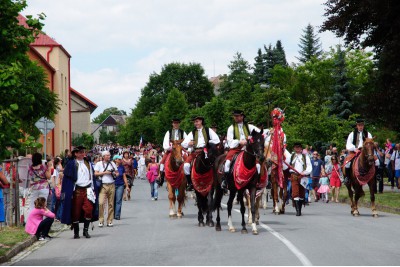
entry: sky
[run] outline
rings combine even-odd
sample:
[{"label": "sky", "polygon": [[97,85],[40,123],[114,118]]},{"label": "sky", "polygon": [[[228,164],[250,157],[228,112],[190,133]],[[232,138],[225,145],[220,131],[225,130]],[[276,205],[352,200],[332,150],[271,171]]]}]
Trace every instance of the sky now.
[{"label": "sky", "polygon": [[[140,97],[141,91],[148,81],[151,73],[159,73],[164,65],[172,62],[187,63],[201,63],[208,78],[229,73],[228,65],[233,59],[236,52],[240,52],[245,60],[253,65],[258,49],[270,44],[275,45],[277,40],[281,40],[289,64],[298,63],[299,41],[305,27],[310,23],[317,33],[325,18],[323,0],[106,0],[27,0],[28,7],[21,12],[24,15],[35,15],[43,12],[46,16],[44,32],[63,46],[71,56],[71,86],[97,104],[98,108],[91,114],[93,119],[106,108],[113,107],[124,110],[129,114]],[[324,51],[341,42],[330,32],[318,33]]]}]

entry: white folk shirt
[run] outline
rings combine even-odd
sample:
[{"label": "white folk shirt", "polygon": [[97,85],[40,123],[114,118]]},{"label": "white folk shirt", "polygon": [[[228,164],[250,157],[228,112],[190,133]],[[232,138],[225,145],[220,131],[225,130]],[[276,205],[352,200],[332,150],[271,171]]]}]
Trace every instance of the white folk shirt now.
[{"label": "white folk shirt", "polygon": [[[76,160],[76,161],[78,165],[78,171],[76,185],[81,187],[85,187],[89,185],[92,182],[90,178],[90,171],[87,167],[84,162],[84,160]],[[90,167],[90,164],[89,165]]]},{"label": "white folk shirt", "polygon": [[[272,134],[270,130],[269,129],[265,129],[264,132],[265,137],[265,141],[264,146],[267,147],[268,147],[269,143],[271,139]],[[286,143],[286,135],[284,132],[284,136],[283,145],[287,144]],[[271,142],[271,146],[272,148],[272,144]],[[282,130],[283,132],[283,129]]]},{"label": "white folk shirt", "polygon": [[[95,167],[95,171],[101,172],[110,171],[113,169],[117,172],[117,168],[114,162],[109,161],[111,162],[109,164],[107,162],[101,161],[100,161],[96,163]],[[114,180],[111,174],[105,174],[101,177],[102,183],[114,183]],[[105,168],[106,166],[107,168],[107,169]],[[108,164],[108,166],[106,165]]]},{"label": "white folk shirt", "polygon": [[[171,148],[171,144],[170,140],[179,140],[179,129],[175,130],[174,128],[172,131],[172,133],[175,132],[175,137],[174,135],[171,139],[170,137],[170,133],[171,132],[167,131],[164,137],[163,144],[164,151],[165,150],[170,150]],[[184,140],[187,136],[187,135],[183,130],[183,138]]]},{"label": "white folk shirt", "polygon": [[[296,154],[294,155],[292,163],[293,163],[293,167],[298,173],[302,173],[306,176],[307,176],[311,173],[312,169],[312,166],[310,158],[306,155],[305,154],[306,164],[306,168],[304,171],[303,164],[303,155],[301,152],[300,154]],[[291,155],[286,157],[286,162],[289,166],[290,164],[291,158],[292,156]],[[295,172],[292,170],[290,170],[291,173]]]},{"label": "white folk shirt", "polygon": [[399,150],[394,150],[391,157],[391,160],[395,162],[394,163],[395,170],[400,170],[400,154]]},{"label": "white folk shirt", "polygon": [[[202,133],[202,130],[203,128],[199,129],[197,129],[198,133],[198,137],[197,144],[196,148],[200,148],[205,147],[205,139]],[[213,130],[209,128],[209,132],[210,138],[209,143],[215,144],[219,144],[220,142],[220,140],[218,136]],[[193,134],[192,130],[186,137],[182,143],[182,145],[184,148],[188,148],[189,146],[189,142],[194,140]]]},{"label": "white folk shirt", "polygon": [[[347,139],[346,148],[349,151],[354,151],[358,148],[362,148],[363,144],[362,137],[362,132],[360,132],[359,137],[359,144],[357,148],[353,144],[353,138],[354,132],[351,132],[348,137]],[[372,136],[368,131],[368,135],[367,138],[372,138]]]},{"label": "white folk shirt", "polygon": [[[244,128],[243,123],[238,123],[238,127],[240,136],[240,139],[234,139],[234,126],[232,125],[228,128],[227,133],[227,141],[229,148],[234,148],[238,147],[241,140],[246,140],[247,142],[248,136],[245,136],[243,126]],[[260,133],[260,129],[251,124],[248,124],[249,132],[250,135],[252,131],[255,130]]]}]

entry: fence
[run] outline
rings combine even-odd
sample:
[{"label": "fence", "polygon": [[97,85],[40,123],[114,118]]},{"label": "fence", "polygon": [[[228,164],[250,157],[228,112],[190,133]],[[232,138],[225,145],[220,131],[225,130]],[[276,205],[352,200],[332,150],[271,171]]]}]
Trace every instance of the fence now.
[{"label": "fence", "polygon": [[31,163],[31,159],[19,157],[20,158],[7,159],[2,162],[3,168],[3,172],[7,179],[10,184],[9,188],[3,188],[3,194],[5,209],[5,224],[9,226],[20,226],[24,224],[26,211],[25,210],[26,203],[25,198],[28,191],[27,184],[28,170]]}]

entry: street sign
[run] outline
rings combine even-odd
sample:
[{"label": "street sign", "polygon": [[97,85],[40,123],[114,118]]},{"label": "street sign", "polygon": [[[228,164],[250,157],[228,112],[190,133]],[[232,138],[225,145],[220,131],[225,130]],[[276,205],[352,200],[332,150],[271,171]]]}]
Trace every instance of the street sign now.
[{"label": "street sign", "polygon": [[44,136],[44,159],[46,159],[46,145],[47,143],[46,136],[55,126],[54,122],[51,120],[45,117],[41,117],[35,124],[35,126],[41,131]]},{"label": "street sign", "polygon": [[41,117],[35,124],[35,126],[40,130],[43,135],[47,135],[55,126],[54,122],[51,120],[44,117]]}]

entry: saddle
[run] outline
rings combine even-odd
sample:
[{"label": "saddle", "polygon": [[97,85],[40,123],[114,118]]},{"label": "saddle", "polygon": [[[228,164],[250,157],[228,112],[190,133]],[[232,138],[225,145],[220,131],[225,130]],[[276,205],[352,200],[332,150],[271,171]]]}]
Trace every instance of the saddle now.
[{"label": "saddle", "polygon": [[[233,159],[232,157],[230,168],[228,173],[231,174],[233,173],[234,165],[238,156],[241,152],[234,154]],[[225,167],[226,160],[224,160],[220,165],[218,168],[218,174],[224,175],[222,174],[226,173],[224,171],[224,165]]]}]

